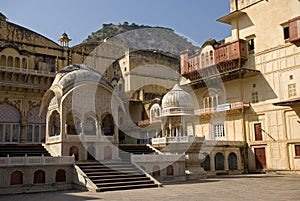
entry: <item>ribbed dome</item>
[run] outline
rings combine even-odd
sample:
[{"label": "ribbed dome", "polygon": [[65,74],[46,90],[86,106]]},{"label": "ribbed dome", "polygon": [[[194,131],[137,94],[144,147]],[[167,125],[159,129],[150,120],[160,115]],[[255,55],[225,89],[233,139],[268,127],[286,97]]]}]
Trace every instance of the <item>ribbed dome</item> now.
[{"label": "ribbed dome", "polygon": [[112,87],[108,81],[102,76],[102,74],[97,71],[93,68],[82,64],[76,64],[65,67],[58,72],[52,85],[53,86],[58,85],[63,91],[68,90],[71,86],[71,88],[74,87],[74,84],[85,81],[89,81],[96,82],[100,83],[112,89]]},{"label": "ribbed dome", "polygon": [[185,91],[177,84],[171,89],[173,90],[170,91],[163,97],[162,102],[162,109],[173,108],[180,108],[185,109],[183,108],[190,109],[194,109],[195,107],[195,103],[193,98],[189,93]]}]

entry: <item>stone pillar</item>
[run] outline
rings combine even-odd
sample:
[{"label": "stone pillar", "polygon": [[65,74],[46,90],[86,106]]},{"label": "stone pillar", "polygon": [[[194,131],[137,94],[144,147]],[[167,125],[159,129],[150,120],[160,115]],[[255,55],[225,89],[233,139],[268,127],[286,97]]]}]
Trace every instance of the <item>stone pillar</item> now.
[{"label": "stone pillar", "polygon": [[23,117],[22,116],[20,127],[20,135],[19,139],[20,143],[28,142],[27,141],[27,129],[28,123],[27,118]]},{"label": "stone pillar", "polygon": [[211,154],[210,157],[210,167],[211,171],[215,171],[215,154]]},{"label": "stone pillar", "polygon": [[227,152],[225,150],[224,157],[224,168],[225,170],[229,170],[228,156]]}]

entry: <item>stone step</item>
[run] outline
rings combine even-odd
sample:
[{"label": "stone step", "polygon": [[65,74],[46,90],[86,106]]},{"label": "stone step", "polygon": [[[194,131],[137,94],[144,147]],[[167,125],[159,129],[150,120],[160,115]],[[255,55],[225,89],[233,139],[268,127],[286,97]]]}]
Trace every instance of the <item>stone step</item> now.
[{"label": "stone step", "polygon": [[156,184],[136,184],[138,185],[133,185],[117,186],[103,187],[99,188],[99,192],[111,191],[124,190],[138,189],[145,188],[154,188],[159,186]]}]

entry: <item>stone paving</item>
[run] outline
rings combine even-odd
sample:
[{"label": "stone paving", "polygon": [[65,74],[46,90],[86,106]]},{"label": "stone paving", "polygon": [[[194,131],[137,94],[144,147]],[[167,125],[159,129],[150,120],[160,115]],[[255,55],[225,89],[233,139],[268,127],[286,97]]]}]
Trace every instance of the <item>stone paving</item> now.
[{"label": "stone paving", "polygon": [[300,200],[300,175],[288,175],[284,176],[266,175],[240,175],[238,176],[227,176],[212,178],[191,182],[186,182],[170,184],[166,184],[161,188],[155,188],[120,191],[104,192],[100,193],[76,191],[77,190],[42,193],[25,194],[15,195],[1,196],[0,201],[11,201],[15,200],[22,201],[81,201],[85,200],[90,201],[94,201],[98,200],[103,201],[162,201],[181,200],[179,201],[223,200],[228,201],[243,200],[264,200],[281,201]]}]

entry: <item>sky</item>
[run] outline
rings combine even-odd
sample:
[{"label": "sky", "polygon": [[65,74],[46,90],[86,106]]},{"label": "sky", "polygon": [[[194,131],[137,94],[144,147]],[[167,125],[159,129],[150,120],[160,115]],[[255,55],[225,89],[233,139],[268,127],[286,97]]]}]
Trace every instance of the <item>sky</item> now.
[{"label": "sky", "polygon": [[91,33],[96,31],[102,27],[102,24],[112,23],[117,24],[125,22],[154,26],[169,27],[179,34],[186,37],[200,47],[208,38],[214,38],[217,40],[221,40],[231,35],[231,26],[216,21],[217,19],[226,15],[229,13],[229,0],[128,0],[33,0],[0,0],[0,10],[8,19],[8,21],[25,27],[45,36],[54,41],[57,42],[63,32],[66,32],[72,40],[70,46],[78,44],[88,37]]}]

